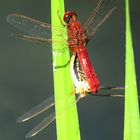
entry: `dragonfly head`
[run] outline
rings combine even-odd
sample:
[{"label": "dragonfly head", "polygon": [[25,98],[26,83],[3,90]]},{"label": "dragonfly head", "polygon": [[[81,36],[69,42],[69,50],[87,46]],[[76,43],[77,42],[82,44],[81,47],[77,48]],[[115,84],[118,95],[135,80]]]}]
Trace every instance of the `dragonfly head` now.
[{"label": "dragonfly head", "polygon": [[72,19],[74,22],[77,18],[77,17],[76,13],[71,11],[67,11],[67,13],[66,11],[63,18],[65,23],[70,23],[68,22]]}]

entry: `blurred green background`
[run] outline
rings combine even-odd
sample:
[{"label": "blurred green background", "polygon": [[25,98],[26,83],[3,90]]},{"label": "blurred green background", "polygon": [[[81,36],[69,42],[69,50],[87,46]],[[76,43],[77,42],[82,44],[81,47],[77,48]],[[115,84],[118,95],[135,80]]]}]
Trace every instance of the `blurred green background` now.
[{"label": "blurred green background", "polygon": [[[21,124],[16,124],[16,119],[21,115],[53,94],[53,80],[51,47],[45,48],[36,44],[20,40],[14,38],[11,34],[19,34],[18,30],[6,23],[6,16],[10,13],[19,13],[39,20],[45,22],[50,23],[50,0],[1,0],[0,3],[0,140],[25,140],[24,136],[28,132],[53,110],[47,112],[36,118],[28,122]],[[99,78],[101,85],[108,85],[119,86],[124,85],[125,40],[125,32],[124,1],[113,1],[112,5],[116,6],[116,10],[113,14],[97,32],[88,45],[89,56]],[[119,140],[123,139],[123,111],[124,103],[123,99],[104,97],[95,97],[89,96],[78,103],[79,120],[82,140]],[[131,1],[130,5],[131,7],[131,15],[133,39],[137,73],[138,87],[140,87],[140,81],[139,79],[140,75],[139,58],[140,48],[138,42],[140,31],[139,27],[140,23],[139,16],[140,18],[140,12],[139,10],[140,0]],[[98,3],[98,0],[81,1],[69,0],[65,0],[66,9],[75,11],[79,17],[79,20],[84,24],[89,15]],[[45,139],[56,140],[55,123],[54,123],[33,139],[36,140],[43,140]]]}]

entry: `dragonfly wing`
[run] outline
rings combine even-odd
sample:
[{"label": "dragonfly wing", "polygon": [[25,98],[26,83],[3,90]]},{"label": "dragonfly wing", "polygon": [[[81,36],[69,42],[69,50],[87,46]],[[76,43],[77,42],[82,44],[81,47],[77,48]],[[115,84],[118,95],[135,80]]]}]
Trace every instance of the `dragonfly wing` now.
[{"label": "dragonfly wing", "polygon": [[66,33],[66,30],[60,27],[52,27],[50,24],[41,22],[41,21],[36,20],[26,16],[17,14],[9,14],[7,17],[7,22],[20,30],[32,36],[34,36],[46,38],[51,38],[51,28],[55,29],[57,32],[61,31],[61,33]]},{"label": "dragonfly wing", "polygon": [[[36,135],[50,124],[56,119],[55,112],[54,112],[51,114],[41,122],[34,128],[24,137],[29,138]],[[59,115],[61,115],[67,111],[69,111],[70,108],[81,99],[81,95],[79,94],[77,94],[76,99],[76,101],[71,104],[70,105],[68,108],[64,108],[63,112],[62,109],[59,113]]]},{"label": "dragonfly wing", "polygon": [[[49,46],[51,46],[52,42],[52,40],[50,39],[45,38],[41,37],[39,37],[28,35],[12,35],[14,36],[19,39],[20,39],[31,42],[39,44],[44,45],[46,49],[46,45]],[[64,40],[62,41],[53,40],[54,43],[53,46],[57,46],[62,45],[66,46],[67,42],[67,41]],[[48,44],[50,45],[47,45]]]},{"label": "dragonfly wing", "polygon": [[84,26],[85,29],[87,34],[89,35],[89,38],[91,38],[91,37],[96,31],[108,18],[113,12],[115,10],[115,6],[114,8],[110,8],[109,6],[111,2],[111,0],[100,0],[98,4],[89,17]]},{"label": "dragonfly wing", "polygon": [[27,35],[14,35],[16,38],[21,39],[26,41],[30,41],[31,42],[40,44],[44,45],[52,43],[52,40],[50,39],[39,37]]},{"label": "dragonfly wing", "polygon": [[29,138],[36,135],[37,134],[45,128],[50,124],[56,119],[55,114],[56,113],[53,113],[51,114],[40,123],[28,133],[28,134],[24,137]]},{"label": "dragonfly wing", "polygon": [[100,10],[102,6],[104,1],[102,0],[100,0],[98,3],[98,4],[88,18],[85,24],[84,25],[85,30],[88,30],[92,22],[94,21],[97,14]]},{"label": "dragonfly wing", "polygon": [[[126,96],[123,94],[109,93],[105,94],[107,93],[98,93],[95,95],[93,96],[107,97],[116,97],[123,98]],[[125,90],[125,87],[121,86],[123,87],[119,86],[102,86],[101,85],[100,90],[114,90],[118,91],[121,90]],[[92,95],[94,94],[89,94]]]},{"label": "dragonfly wing", "polygon": [[50,97],[38,105],[32,109],[30,110],[26,113],[17,119],[17,122],[24,122],[32,118],[41,113],[45,111],[51,107],[55,105],[55,101],[53,96]]},{"label": "dragonfly wing", "polygon": [[33,36],[44,37],[48,37],[48,34],[50,38],[51,37],[50,35],[51,31],[51,27],[50,24],[44,23],[37,20],[35,20],[29,17],[23,16],[25,15],[13,14],[9,14],[7,17],[7,22],[9,23],[20,30],[28,34]]},{"label": "dragonfly wing", "polygon": [[[22,115],[22,116],[17,119],[17,122],[24,122],[32,118],[45,111],[51,107],[55,105],[55,101],[54,96],[52,96],[48,98],[41,103],[30,110],[26,113]],[[66,96],[62,99],[61,99],[57,102],[63,102],[64,99],[70,98],[70,95],[71,97],[73,93],[71,94],[70,94]]]},{"label": "dragonfly wing", "polygon": [[102,86],[101,85],[100,90],[125,90],[125,87],[121,86]]}]

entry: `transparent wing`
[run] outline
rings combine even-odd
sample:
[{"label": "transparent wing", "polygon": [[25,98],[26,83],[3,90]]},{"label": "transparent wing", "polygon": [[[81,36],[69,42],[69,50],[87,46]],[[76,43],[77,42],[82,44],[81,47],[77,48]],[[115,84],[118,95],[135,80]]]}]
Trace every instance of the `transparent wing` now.
[{"label": "transparent wing", "polygon": [[15,14],[9,14],[7,17],[7,22],[25,33],[25,35],[13,35],[16,36],[18,38],[29,41],[37,43],[46,45],[47,44],[51,44],[52,42],[51,36],[51,32],[52,28],[56,31],[56,35],[61,36],[62,36],[63,40],[53,40],[54,44],[58,46],[59,45],[66,45],[68,41],[67,42],[67,37],[65,35],[67,34],[67,30],[61,27],[53,27],[49,24],[45,23],[39,21],[23,15]]},{"label": "transparent wing", "polygon": [[[34,128],[24,137],[29,138],[36,135],[50,124],[56,119],[55,112],[54,112],[51,114],[42,121]],[[82,98],[79,93],[76,97],[76,101],[70,104],[68,108],[64,108],[62,111],[61,109],[59,113],[58,111],[59,115],[61,115],[67,111],[76,103]]]},{"label": "transparent wing", "polygon": [[[26,16],[17,14],[9,14],[7,17],[7,22],[27,34],[33,36],[47,38],[51,38],[51,29],[54,28],[54,26],[53,28],[50,24],[41,22],[41,21],[36,20]],[[66,32],[63,28],[59,27],[55,27],[55,29],[55,30],[63,32],[67,33]]]},{"label": "transparent wing", "polygon": [[[50,39],[39,37],[27,35],[12,35],[15,37],[19,39],[20,39],[31,42],[43,45],[50,44],[52,43],[52,40]],[[45,45],[45,47],[46,47],[46,46]]]},{"label": "transparent wing", "polygon": [[28,134],[24,137],[29,138],[36,135],[37,134],[42,130],[48,126],[50,124],[56,119],[55,114],[55,112],[51,114],[40,123],[28,133]]},{"label": "transparent wing", "polygon": [[91,37],[96,31],[108,18],[113,12],[115,9],[115,7],[111,8],[108,6],[111,4],[111,0],[100,0],[98,4],[89,17],[86,22],[84,26],[85,29],[87,34],[89,35],[89,40]]},{"label": "transparent wing", "polygon": [[[32,36],[28,35],[14,35],[15,37],[23,40],[28,41],[35,43],[41,44],[42,45],[51,44],[52,42],[52,40],[50,39],[45,38],[41,37]],[[61,41],[55,40],[53,40],[54,44],[58,46],[59,45],[61,45],[59,44],[63,45],[67,44],[67,41],[65,40]]]},{"label": "transparent wing", "polygon": [[52,96],[48,98],[44,101],[32,109],[28,111],[28,112],[21,116],[17,119],[17,122],[24,122],[32,118],[45,111],[51,107],[55,105],[55,101],[53,96]]},{"label": "transparent wing", "polygon": [[119,86],[102,86],[101,85],[100,90],[125,90],[125,87]]}]

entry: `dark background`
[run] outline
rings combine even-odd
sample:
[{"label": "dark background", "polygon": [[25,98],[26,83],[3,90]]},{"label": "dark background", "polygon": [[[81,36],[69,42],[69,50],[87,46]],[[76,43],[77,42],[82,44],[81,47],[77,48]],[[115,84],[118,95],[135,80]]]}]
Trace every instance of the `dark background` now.
[{"label": "dark background", "polygon": [[[20,124],[16,124],[16,119],[21,115],[53,94],[53,84],[52,61],[51,49],[46,49],[38,45],[16,39],[10,35],[19,33],[20,32],[6,22],[6,16],[10,13],[18,13],[46,22],[50,23],[50,0],[1,0],[0,3],[0,140],[23,140],[26,133],[45,117],[49,114],[47,112],[40,116],[26,123]],[[101,85],[115,85],[119,86],[124,85],[125,43],[125,30],[124,1],[113,1],[112,5],[117,7],[114,13],[98,31],[88,45],[89,56],[99,78]],[[123,140],[123,121],[124,103],[123,99],[104,97],[93,97],[89,96],[78,103],[79,120],[82,140]],[[139,7],[140,3],[139,0],[131,1],[131,14],[132,26],[133,40],[135,56],[137,75],[138,87],[140,87],[139,76],[140,76],[139,57],[140,47],[139,49],[138,41],[140,34],[140,27],[139,29],[140,22],[139,18],[140,16]],[[71,0],[66,0],[65,2],[67,10],[73,10],[79,15],[79,19],[83,24],[98,2],[98,0],[81,1]],[[55,122],[37,136],[31,139],[38,140],[56,140]]]}]

